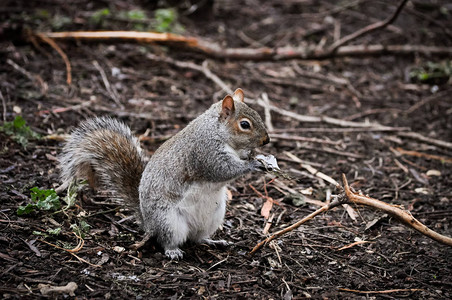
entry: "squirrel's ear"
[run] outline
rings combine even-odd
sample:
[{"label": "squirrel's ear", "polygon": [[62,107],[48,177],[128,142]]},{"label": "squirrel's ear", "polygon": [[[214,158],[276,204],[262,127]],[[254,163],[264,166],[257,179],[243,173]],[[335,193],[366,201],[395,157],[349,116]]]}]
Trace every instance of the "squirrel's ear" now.
[{"label": "squirrel's ear", "polygon": [[226,119],[232,115],[234,115],[233,114],[235,110],[234,100],[230,95],[226,95],[222,101],[222,110],[220,114],[220,115],[222,119]]},{"label": "squirrel's ear", "polygon": [[242,89],[238,88],[239,89],[236,89],[233,95],[233,98],[237,101],[244,102],[244,93]]}]

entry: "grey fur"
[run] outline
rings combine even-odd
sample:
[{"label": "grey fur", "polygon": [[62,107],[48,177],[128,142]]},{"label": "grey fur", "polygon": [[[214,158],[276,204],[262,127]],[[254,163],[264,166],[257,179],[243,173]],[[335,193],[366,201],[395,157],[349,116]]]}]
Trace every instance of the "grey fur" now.
[{"label": "grey fur", "polygon": [[[138,141],[131,133],[129,128],[122,123],[109,118],[97,118],[85,122],[73,132],[60,157],[62,170],[61,177],[64,184],[76,177],[88,176],[86,169],[87,164],[93,167],[95,174],[99,176],[102,183],[114,190],[128,202],[136,205],[138,198],[134,200],[137,190],[133,191],[134,183],[123,186],[119,183],[124,176],[134,174],[135,180],[139,180],[139,211],[143,228],[147,234],[154,236],[163,247],[166,255],[172,259],[182,258],[183,252],[178,248],[186,241],[227,244],[225,241],[213,241],[209,238],[223,222],[226,204],[226,186],[231,180],[257,169],[261,163],[250,157],[254,149],[268,142],[268,135],[260,117],[256,112],[240,101],[234,101],[235,111],[226,118],[222,117],[222,102],[216,103],[177,134],[163,144],[148,161],[147,166]],[[99,136],[99,132],[106,130],[125,136],[128,145],[121,145],[119,149],[109,149],[119,147],[114,142]],[[119,166],[106,152],[112,153],[119,150],[118,158],[131,157],[134,165],[125,170],[123,165]],[[251,131],[245,133],[237,130],[236,122],[244,117],[251,121],[253,126]],[[140,167],[145,165],[144,171],[141,175]]]}]

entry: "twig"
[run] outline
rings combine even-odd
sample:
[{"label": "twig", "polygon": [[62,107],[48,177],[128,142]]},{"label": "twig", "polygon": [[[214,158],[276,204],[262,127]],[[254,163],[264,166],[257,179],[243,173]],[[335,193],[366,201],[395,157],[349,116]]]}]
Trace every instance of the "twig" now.
[{"label": "twig", "polygon": [[385,132],[402,131],[406,131],[411,129],[408,127],[401,127],[379,128],[339,128],[319,127],[304,127],[300,128],[295,128],[275,129],[272,133],[289,133],[293,132],[297,133],[302,132],[314,132],[318,133],[320,132],[337,133],[360,132],[365,132],[380,131]]},{"label": "twig", "polygon": [[201,70],[207,78],[211,79],[213,81],[223,89],[223,91],[227,92],[229,94],[233,94],[233,90],[222,81],[218,76],[211,72],[209,68],[208,67],[208,63],[206,59],[202,64],[202,68]]},{"label": "twig", "polygon": [[251,255],[258,251],[261,247],[278,237],[301,226],[302,224],[312,219],[319,214],[320,214],[332,208],[340,205],[341,203],[340,201],[336,199],[331,202],[331,203],[320,208],[292,225],[285,228],[273,234],[267,238],[256,245],[249,253]]},{"label": "twig", "polygon": [[308,149],[313,151],[317,151],[329,153],[341,156],[343,156],[355,158],[364,158],[365,156],[361,154],[357,153],[348,152],[342,151],[337,150],[326,147],[325,146],[320,148],[321,147],[314,147],[306,145],[302,145],[301,147],[305,149]]},{"label": "twig", "polygon": [[71,66],[70,62],[67,56],[64,52],[53,39],[46,34],[44,33],[36,33],[36,37],[37,36],[52,47],[52,48],[56,50],[62,58],[65,63],[66,67],[67,75],[67,84],[69,84],[70,85],[72,81]]},{"label": "twig", "polygon": [[445,148],[450,149],[452,149],[452,143],[440,140],[429,138],[422,135],[418,133],[412,132],[399,132],[398,135],[404,137],[410,138],[418,140],[431,144]]},{"label": "twig", "polygon": [[257,244],[250,252],[249,255],[253,254],[263,246],[269,242],[282,235],[297,228],[306,222],[310,220],[319,214],[327,211],[342,204],[355,204],[368,206],[384,212],[396,218],[407,226],[412,228],[434,240],[445,245],[452,246],[452,238],[440,234],[430,229],[416,219],[408,212],[402,209],[397,206],[388,204],[379,200],[358,194],[352,192],[345,176],[345,174],[342,174],[342,178],[344,187],[344,193],[339,195],[338,197],[327,205],[322,207],[295,223],[273,234]]},{"label": "twig", "polygon": [[353,33],[346,36],[335,42],[329,47],[329,52],[333,53],[340,47],[359,37],[374,31],[385,27],[395,21],[398,16],[407,2],[409,0],[402,0],[401,2],[393,14],[385,20],[374,23],[363,28]]},{"label": "twig", "polygon": [[3,95],[1,91],[0,92],[0,97],[2,101],[3,111],[3,116],[2,114],[3,120],[3,122],[6,122],[6,115],[7,111],[6,102]]},{"label": "twig", "polygon": [[91,266],[96,267],[102,267],[99,265],[93,264],[86,260],[76,255],[76,254],[74,253],[79,251],[83,248],[84,242],[84,240],[76,234],[74,232],[74,234],[79,240],[79,241],[76,247],[72,249],[66,249],[53,244],[41,239],[40,240],[40,241],[45,243],[58,249],[63,250],[75,257],[81,262],[87,263],[88,264]]},{"label": "twig", "polygon": [[416,102],[416,104],[412,105],[406,112],[406,114],[410,114],[412,113],[421,107],[425,105],[430,102],[432,102],[444,96],[446,96],[445,99],[449,99],[451,98],[447,97],[451,93],[451,89],[447,89],[447,90],[442,91],[429,96],[425,98],[420,101]]},{"label": "twig", "polygon": [[90,100],[79,104],[67,107],[59,107],[49,110],[43,110],[38,112],[38,114],[42,116],[43,115],[51,113],[60,113],[75,110],[77,110],[84,107],[88,107],[89,106],[95,102],[95,100]]},{"label": "twig", "polygon": [[214,74],[209,70],[207,66],[207,62],[205,61],[202,66],[200,66],[191,62],[187,62],[177,61],[168,57],[159,56],[149,53],[145,56],[149,59],[156,61],[162,61],[176,66],[180,68],[185,68],[195,70],[203,73],[206,77],[210,79],[223,89],[227,94],[233,94],[233,90],[222,81],[218,76]]},{"label": "twig", "polygon": [[374,114],[391,112],[398,113],[402,111],[401,109],[383,108],[379,108],[375,109],[372,109],[360,112],[349,116],[344,118],[344,120],[350,121],[355,119],[362,118],[362,117]]},{"label": "twig", "polygon": [[386,213],[396,218],[404,224],[412,228],[436,241],[449,246],[452,246],[452,238],[442,235],[430,229],[420,222],[415,218],[407,211],[403,210],[396,206],[388,204],[379,200],[362,195],[357,194],[352,192],[348,184],[348,183],[344,173],[342,176],[345,194],[350,202],[355,204],[368,206],[377,209]]},{"label": "twig", "polygon": [[262,98],[263,102],[267,105],[264,108],[265,121],[265,125],[266,125],[268,131],[271,132],[274,130],[273,124],[272,123],[271,112],[268,106],[270,105],[270,101],[267,94],[266,92],[262,93]]},{"label": "twig", "polygon": [[442,161],[440,162],[452,164],[452,158],[447,157],[443,156],[429,154],[416,151],[412,151],[403,149],[403,148],[398,147],[394,149],[394,150],[402,155],[406,155],[424,158],[428,159],[432,159]]},{"label": "twig", "polygon": [[317,116],[301,115],[294,112],[290,111],[277,107],[273,105],[266,105],[261,99],[257,99],[256,103],[264,108],[267,107],[271,110],[285,116],[301,122],[312,123],[325,123],[338,126],[345,127],[349,127],[368,128],[377,131],[392,131],[396,128],[381,125],[377,123],[361,122],[345,121],[347,120],[338,119],[326,116]]},{"label": "twig", "polygon": [[312,174],[334,185],[334,186],[338,186],[339,184],[338,182],[329,176],[319,171],[308,164],[302,162],[298,157],[291,153],[286,151],[286,152],[283,153],[293,160],[301,164],[300,165],[300,166],[305,169]]},{"label": "twig", "polygon": [[8,60],[6,62],[19,72],[24,75],[28,78],[33,82],[37,82],[40,86],[41,92],[41,94],[45,95],[48,89],[48,86],[44,80],[38,75],[32,74],[20,66],[10,59],[6,59]]},{"label": "twig", "polygon": [[130,249],[135,251],[143,247],[146,243],[147,242],[151,239],[152,235],[148,233],[146,233],[143,237],[141,241],[135,243],[128,247],[130,248]]},{"label": "twig", "polygon": [[364,291],[349,289],[343,288],[339,288],[340,291],[351,292],[355,293],[368,294],[383,294],[399,292],[407,292],[424,291],[421,289],[396,289],[377,291]]},{"label": "twig", "polygon": [[70,253],[74,253],[79,251],[83,248],[84,242],[84,240],[76,234],[74,232],[74,234],[78,239],[79,240],[77,245],[75,248],[71,249],[66,249],[53,244],[48,242],[44,240],[40,240],[40,241],[52,246],[58,249],[63,250]]},{"label": "twig", "polygon": [[114,102],[122,109],[124,109],[124,105],[121,102],[118,95],[117,94],[116,90],[113,89],[108,80],[108,78],[104,70],[103,69],[95,59],[93,62],[92,62],[94,66],[99,72],[101,76],[103,82],[107,91]]},{"label": "twig", "polygon": [[385,53],[389,53],[403,55],[407,54],[420,53],[442,55],[452,55],[452,48],[448,47],[442,47],[418,45],[365,45],[341,46],[333,52],[329,50],[316,49],[314,45],[303,48],[282,47],[278,48],[270,48],[266,47],[256,48],[226,48],[221,45],[192,37],[186,37],[173,34],[149,32],[123,31],[104,31],[94,32],[78,31],[76,32],[43,32],[35,33],[37,36],[57,40],[96,40],[107,41],[122,40],[138,42],[159,43],[169,45],[183,46],[188,49],[202,52],[213,57],[222,58],[254,60],[277,60],[300,59],[312,60],[313,59],[325,59],[333,57],[350,56],[375,55]]},{"label": "twig", "polygon": [[280,139],[285,140],[300,141],[305,142],[316,143],[333,145],[337,145],[341,142],[339,141],[335,141],[325,140],[317,138],[313,138],[298,136],[282,134],[276,134],[270,133],[270,138]]},{"label": "twig", "polygon": [[350,244],[344,246],[336,250],[340,251],[348,249],[354,247],[354,246],[363,244],[368,243],[372,243],[368,241],[357,241],[355,242],[354,242]]}]

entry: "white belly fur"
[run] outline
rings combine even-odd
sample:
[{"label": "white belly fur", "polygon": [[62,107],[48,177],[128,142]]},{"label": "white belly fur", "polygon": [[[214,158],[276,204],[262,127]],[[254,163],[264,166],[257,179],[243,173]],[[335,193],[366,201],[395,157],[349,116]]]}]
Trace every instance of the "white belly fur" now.
[{"label": "white belly fur", "polygon": [[174,228],[174,232],[181,235],[175,239],[183,243],[186,239],[196,242],[200,242],[204,239],[209,238],[218,228],[223,222],[226,206],[227,196],[225,183],[204,183],[201,185],[196,183],[186,191],[185,196],[170,215],[173,220],[168,220],[173,224],[177,224],[178,228]]}]

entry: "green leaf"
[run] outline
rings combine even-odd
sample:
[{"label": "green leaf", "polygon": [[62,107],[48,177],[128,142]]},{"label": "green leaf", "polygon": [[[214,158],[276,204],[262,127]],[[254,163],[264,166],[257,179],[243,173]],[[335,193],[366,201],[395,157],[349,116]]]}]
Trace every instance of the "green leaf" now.
[{"label": "green leaf", "polygon": [[34,211],[36,207],[34,204],[28,204],[24,206],[19,206],[17,210],[17,215],[21,215],[28,214]]},{"label": "green leaf", "polygon": [[45,233],[38,231],[33,231],[32,233],[35,235],[47,237],[49,236]]},{"label": "green leaf", "polygon": [[16,116],[13,122],[14,128],[18,130],[22,129],[22,127],[24,127],[26,123],[26,122],[23,118],[22,116]]},{"label": "green leaf", "polygon": [[91,227],[85,220],[80,220],[79,225],[80,225],[80,229],[85,233],[89,233],[89,231]]},{"label": "green leaf", "polygon": [[57,227],[59,228],[51,229],[52,228],[47,229],[47,232],[52,235],[58,235],[60,234],[62,230],[61,227]]},{"label": "green leaf", "polygon": [[0,131],[2,131],[11,136],[13,140],[20,144],[25,148],[27,146],[29,139],[39,139],[40,135],[30,129],[30,127],[25,125],[26,123],[24,119],[20,116],[16,116],[13,122],[6,122],[0,127]]},{"label": "green leaf", "polygon": [[46,198],[46,199],[39,201],[36,205],[38,209],[43,210],[56,210],[61,208],[61,203],[59,200],[59,196],[57,195],[51,195]]},{"label": "green leaf", "polygon": [[59,201],[59,197],[56,193],[54,189],[44,189],[42,190],[34,186],[31,190],[31,198],[34,203],[35,203],[36,207],[37,208],[41,210],[56,210],[60,208],[61,206],[61,202]]},{"label": "green leaf", "polygon": [[129,20],[136,21],[142,21],[146,20],[146,15],[144,11],[142,10],[137,9],[135,10],[131,10],[127,12],[127,17]]},{"label": "green leaf", "polygon": [[95,23],[101,23],[105,18],[106,17],[110,15],[110,10],[107,8],[102,9],[98,10],[91,15],[90,20]]},{"label": "green leaf", "polygon": [[157,9],[155,12],[155,18],[157,23],[156,30],[160,32],[167,32],[171,31],[171,27],[175,22],[177,18],[177,13],[175,9],[169,8],[167,9]]}]

